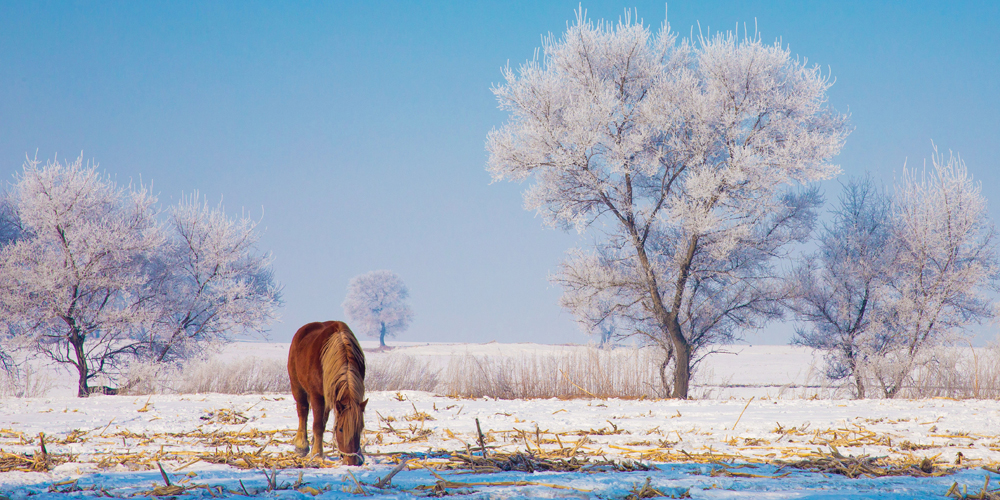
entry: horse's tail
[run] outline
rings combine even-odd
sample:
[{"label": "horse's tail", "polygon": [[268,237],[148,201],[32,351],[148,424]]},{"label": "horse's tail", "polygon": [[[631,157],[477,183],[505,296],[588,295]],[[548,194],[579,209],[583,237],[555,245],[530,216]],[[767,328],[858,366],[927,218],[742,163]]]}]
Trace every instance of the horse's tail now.
[{"label": "horse's tail", "polygon": [[352,400],[360,401],[364,393],[364,380],[365,364],[363,351],[350,329],[344,323],[340,323],[335,331],[326,342],[321,357],[323,372],[324,395],[327,409],[333,408],[337,401]]}]

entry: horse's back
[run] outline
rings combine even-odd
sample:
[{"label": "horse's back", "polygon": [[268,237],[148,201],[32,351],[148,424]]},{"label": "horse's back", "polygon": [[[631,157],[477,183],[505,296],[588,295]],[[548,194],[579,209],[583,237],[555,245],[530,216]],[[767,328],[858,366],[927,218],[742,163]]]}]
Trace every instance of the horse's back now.
[{"label": "horse's back", "polygon": [[[347,325],[340,321],[311,322],[301,327],[294,335],[290,347],[287,367],[293,391],[298,387],[310,392],[323,394],[323,352],[332,337],[337,336],[347,337],[352,345],[357,347],[357,352],[361,352],[356,339]],[[363,354],[361,354],[361,375],[364,376]]]}]

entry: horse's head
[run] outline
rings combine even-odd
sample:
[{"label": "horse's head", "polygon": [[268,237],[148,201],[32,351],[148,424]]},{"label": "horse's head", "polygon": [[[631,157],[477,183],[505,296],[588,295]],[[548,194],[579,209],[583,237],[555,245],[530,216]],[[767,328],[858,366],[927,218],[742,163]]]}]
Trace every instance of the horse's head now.
[{"label": "horse's head", "polygon": [[364,411],[368,401],[367,399],[359,403],[355,400],[339,401],[335,402],[335,436],[337,445],[344,464],[358,466],[364,464],[364,458],[361,448],[361,437],[364,430]]}]

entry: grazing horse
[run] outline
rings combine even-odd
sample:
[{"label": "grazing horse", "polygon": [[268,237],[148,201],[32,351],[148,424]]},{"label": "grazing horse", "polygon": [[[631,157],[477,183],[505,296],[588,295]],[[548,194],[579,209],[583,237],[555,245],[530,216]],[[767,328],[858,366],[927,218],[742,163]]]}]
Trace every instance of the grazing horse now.
[{"label": "grazing horse", "polygon": [[363,414],[368,400],[362,400],[364,392],[365,361],[363,352],[353,333],[345,323],[337,321],[307,323],[297,331],[291,342],[287,366],[299,421],[298,430],[292,443],[300,455],[304,456],[310,450],[306,429],[309,407],[313,409],[313,443],[311,456],[323,457],[323,436],[331,407],[335,412],[335,436],[340,455],[346,465],[362,465],[364,461],[360,446],[360,440],[364,427]]}]

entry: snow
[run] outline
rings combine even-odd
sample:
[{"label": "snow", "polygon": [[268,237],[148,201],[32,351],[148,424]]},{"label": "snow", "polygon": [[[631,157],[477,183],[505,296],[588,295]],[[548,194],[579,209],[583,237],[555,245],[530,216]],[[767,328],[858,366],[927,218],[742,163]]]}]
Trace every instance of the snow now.
[{"label": "snow", "polygon": [[[193,452],[213,452],[221,445],[190,436],[259,430],[260,436],[236,446],[247,451],[291,452],[290,434],[278,432],[270,444],[268,432],[294,430],[297,423],[289,394],[229,395],[222,394],[72,397],[71,391],[40,398],[0,399],[0,449],[8,453],[38,453],[38,433],[44,433],[49,455],[74,454],[74,460],[45,473],[0,472],[0,493],[11,498],[94,498],[103,490],[114,496],[131,496],[165,486],[159,470],[138,463],[158,459],[174,484],[221,486],[223,497],[239,497],[243,489],[273,498],[334,498],[355,497],[356,479],[368,494],[383,498],[407,498],[429,494],[417,486],[433,486],[440,476],[458,483],[530,482],[524,486],[478,485],[449,489],[449,493],[466,492],[469,498],[623,498],[650,478],[651,486],[676,497],[687,490],[692,498],[941,498],[954,483],[977,495],[988,477],[993,492],[1000,477],[979,467],[1000,464],[1000,400],[812,400],[779,395],[775,387],[801,381],[815,360],[809,350],[779,346],[730,346],[734,354],[713,354],[702,368],[717,380],[735,379],[759,385],[754,396],[696,400],[521,400],[457,399],[414,391],[370,393],[366,416],[367,464],[353,469],[332,461],[324,468],[277,470],[276,484],[287,487],[303,476],[297,488],[265,492],[268,482],[262,469],[244,469],[192,460]],[[565,446],[576,446],[589,457],[638,460],[656,467],[652,471],[580,473],[558,472],[470,474],[451,471],[430,472],[416,464],[435,464],[434,451],[462,451],[477,446],[476,418],[495,453],[534,450],[556,451],[555,438]],[[949,467],[961,451],[966,468],[952,475],[928,478],[897,477],[852,479],[763,463],[775,459],[796,460],[818,450],[829,451],[832,443],[841,454],[933,459],[939,467]],[[494,344],[420,344],[398,349],[412,355],[441,356],[470,353],[555,352],[574,347]],[[223,356],[252,353],[264,358],[282,359],[281,344],[240,344]],[[394,476],[391,489],[380,490],[371,485],[389,473],[400,453],[413,458],[410,468]],[[136,461],[100,469],[96,463],[110,455],[129,453]],[[224,409],[246,417],[247,422],[227,424],[206,418]],[[719,476],[724,464],[752,466],[733,470],[766,477],[758,478]],[[716,463],[682,463],[686,454],[703,459],[714,457]],[[184,497],[211,496],[207,488],[189,489]],[[420,411],[433,419],[413,419]],[[904,441],[918,449],[905,452]],[[719,461],[736,455],[734,462]]]}]

